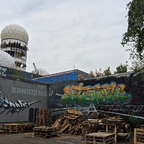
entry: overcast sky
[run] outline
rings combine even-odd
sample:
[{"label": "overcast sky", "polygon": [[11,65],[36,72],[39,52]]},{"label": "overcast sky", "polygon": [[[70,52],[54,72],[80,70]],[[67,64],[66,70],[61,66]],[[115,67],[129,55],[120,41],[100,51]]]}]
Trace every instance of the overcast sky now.
[{"label": "overcast sky", "polygon": [[102,71],[110,67],[111,71],[115,71],[117,66],[118,66],[122,63],[123,65],[129,58],[129,52],[126,51],[126,48],[121,45],[122,35],[126,32],[127,28],[127,18],[126,16],[128,11],[126,8],[126,4],[131,0],[1,0],[0,7],[0,30],[2,31],[4,27],[10,24],[17,24],[25,28],[29,35],[29,39],[28,48],[29,48],[27,60],[27,71],[30,72],[34,70],[33,63],[36,63],[37,68],[41,68],[49,72],[50,74],[74,69],[74,67],[83,71],[88,72],[97,70],[102,69]]}]

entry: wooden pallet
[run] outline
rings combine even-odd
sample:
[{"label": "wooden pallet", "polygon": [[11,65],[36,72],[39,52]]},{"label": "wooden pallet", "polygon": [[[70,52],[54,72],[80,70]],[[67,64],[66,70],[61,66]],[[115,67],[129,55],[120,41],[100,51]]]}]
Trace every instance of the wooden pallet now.
[{"label": "wooden pallet", "polygon": [[35,127],[35,124],[22,124],[22,132],[24,133],[28,132],[32,132],[34,127]]},{"label": "wooden pallet", "polygon": [[58,135],[58,131],[55,129],[57,128],[45,126],[38,126],[40,127],[35,127],[33,128],[34,134],[34,136],[39,137],[46,138],[56,136]]},{"label": "wooden pallet", "polygon": [[22,125],[18,123],[11,123],[9,124],[4,124],[3,126],[5,130],[6,133],[21,133],[22,131]]},{"label": "wooden pallet", "polygon": [[41,125],[47,126],[48,123],[52,121],[51,116],[51,111],[49,110],[39,110],[38,108],[36,115],[36,125],[39,126],[43,126]]},{"label": "wooden pallet", "polygon": [[19,133],[32,132],[33,131],[33,127],[35,127],[35,124],[24,124],[14,123],[10,123],[8,124],[4,124],[3,127],[4,131],[5,129],[5,133]]},{"label": "wooden pallet", "polygon": [[144,129],[136,128],[134,130],[134,144],[144,144]]},{"label": "wooden pallet", "polygon": [[53,132],[49,132],[39,131],[35,131],[34,134],[35,137],[47,138],[57,136],[58,134],[58,132],[57,131]]},{"label": "wooden pallet", "polygon": [[142,123],[141,128],[144,129],[144,124],[143,125]]},{"label": "wooden pallet", "polygon": [[117,125],[113,123],[99,123],[99,131],[98,129],[99,132],[112,133],[114,134],[114,140],[116,144],[117,142]]},{"label": "wooden pallet", "polygon": [[94,133],[86,134],[86,144],[114,144],[114,135],[115,134],[111,133],[97,132],[99,133]]}]

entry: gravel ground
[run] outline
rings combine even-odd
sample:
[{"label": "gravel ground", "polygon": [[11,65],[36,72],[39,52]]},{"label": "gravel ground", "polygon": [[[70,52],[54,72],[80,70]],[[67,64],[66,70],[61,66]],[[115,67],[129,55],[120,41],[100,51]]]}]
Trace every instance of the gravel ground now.
[{"label": "gravel ground", "polygon": [[0,135],[0,144],[83,144],[86,142],[82,141],[81,140],[81,136],[76,136],[62,135],[57,137],[47,138],[46,139],[37,137],[32,137],[31,135],[27,134],[19,133],[21,134],[10,134]]},{"label": "gravel ground", "polygon": [[[37,137],[33,137],[32,134],[28,133],[22,133],[18,134],[1,134],[0,137],[0,144],[86,144],[86,142],[81,140],[82,137],[80,136],[62,135],[61,135],[57,137],[48,138],[46,139]],[[133,144],[129,142],[123,142],[121,143],[116,143],[119,144]]]}]

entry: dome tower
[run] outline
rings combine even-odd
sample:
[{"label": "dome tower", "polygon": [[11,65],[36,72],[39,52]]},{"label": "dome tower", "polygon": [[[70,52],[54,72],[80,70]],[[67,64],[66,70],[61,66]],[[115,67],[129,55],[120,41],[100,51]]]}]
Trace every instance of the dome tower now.
[{"label": "dome tower", "polygon": [[7,26],[2,30],[1,35],[1,50],[5,52],[6,52],[14,58],[15,63],[15,67],[16,69],[25,71],[26,69],[27,52],[28,48],[28,43],[29,37],[27,31],[22,27],[18,25],[14,24],[11,24]]}]

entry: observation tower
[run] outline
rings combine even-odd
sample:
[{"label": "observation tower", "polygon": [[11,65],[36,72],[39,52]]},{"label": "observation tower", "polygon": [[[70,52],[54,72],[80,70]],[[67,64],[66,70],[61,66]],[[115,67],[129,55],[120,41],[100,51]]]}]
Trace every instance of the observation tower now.
[{"label": "observation tower", "polygon": [[15,65],[15,69],[16,69],[20,70],[25,71],[27,66],[26,63],[27,57],[28,45],[29,37],[27,31],[22,27],[18,25],[14,24],[11,24],[7,26],[2,30],[1,35],[1,50],[7,53],[12,57],[13,57]]}]

